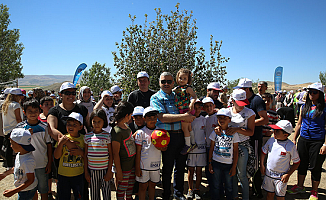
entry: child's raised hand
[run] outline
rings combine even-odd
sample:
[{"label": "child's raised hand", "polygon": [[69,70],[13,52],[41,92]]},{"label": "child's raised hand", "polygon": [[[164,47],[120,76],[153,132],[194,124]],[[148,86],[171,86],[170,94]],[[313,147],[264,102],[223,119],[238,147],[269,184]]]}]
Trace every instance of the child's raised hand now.
[{"label": "child's raised hand", "polygon": [[287,183],[289,179],[290,175],[289,174],[285,174],[281,177],[281,181],[284,183]]},{"label": "child's raised hand", "polygon": [[106,181],[110,181],[112,179],[113,175],[112,171],[110,171],[106,173],[104,177],[105,182]]},{"label": "child's raised hand", "polygon": [[59,138],[59,140],[58,144],[66,144],[68,142],[69,138],[67,136],[63,135],[63,136]]},{"label": "child's raised hand", "polygon": [[10,197],[14,195],[16,193],[11,190],[5,190],[3,193],[4,196],[6,197]]}]

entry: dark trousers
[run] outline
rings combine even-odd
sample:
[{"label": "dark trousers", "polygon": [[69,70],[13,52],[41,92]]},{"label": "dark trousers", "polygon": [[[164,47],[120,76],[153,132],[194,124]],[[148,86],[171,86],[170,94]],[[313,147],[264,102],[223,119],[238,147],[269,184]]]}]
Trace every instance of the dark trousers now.
[{"label": "dark trousers", "polygon": [[162,174],[163,194],[163,200],[170,200],[171,190],[171,182],[173,167],[175,167],[174,172],[174,183],[173,181],[174,194],[178,196],[183,195],[184,181],[184,175],[186,163],[187,155],[181,155],[180,153],[185,144],[184,135],[180,129],[179,131],[168,131],[170,134],[170,142],[168,146],[167,150],[162,152],[162,162],[163,160]]},{"label": "dark trousers", "polygon": [[3,143],[4,148],[5,152],[5,156],[6,160],[4,162],[3,166],[6,167],[10,167],[8,168],[14,167],[14,162],[13,149],[11,148],[10,137],[10,133],[6,135],[5,136]]},{"label": "dark trousers", "polygon": [[208,159],[209,161],[209,154],[210,148],[206,148],[206,152],[207,156],[206,155],[207,161],[207,165],[205,167],[205,175],[207,179],[209,187],[209,192],[211,197],[213,197],[214,193],[213,195],[213,190],[212,186],[214,185],[213,179],[214,181],[213,176],[214,175],[209,172],[209,164]]},{"label": "dark trousers", "polygon": [[58,199],[61,200],[70,200],[71,198],[71,190],[73,190],[74,199],[77,200],[81,200],[83,199],[84,187],[84,174],[83,174],[76,176],[72,177],[68,177],[60,175],[58,175],[58,185],[57,183]]}]

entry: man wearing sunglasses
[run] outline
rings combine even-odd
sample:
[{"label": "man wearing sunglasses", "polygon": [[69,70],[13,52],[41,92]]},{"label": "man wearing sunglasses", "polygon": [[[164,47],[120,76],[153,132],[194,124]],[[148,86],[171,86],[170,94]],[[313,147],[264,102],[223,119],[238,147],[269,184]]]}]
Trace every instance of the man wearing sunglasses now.
[{"label": "man wearing sunglasses", "polygon": [[179,114],[179,112],[175,105],[175,95],[172,91],[174,84],[173,75],[168,72],[163,72],[160,76],[159,84],[161,89],[151,97],[151,106],[159,111],[158,118],[156,126],[160,129],[166,129],[170,134],[170,142],[166,151],[162,152],[163,172],[162,171],[163,196],[163,200],[167,200],[170,199],[171,191],[171,179],[173,167],[175,167],[174,174],[174,197],[177,199],[186,200],[183,194],[184,182],[184,174],[186,163],[187,155],[181,155],[180,153],[185,144],[184,135],[181,128],[181,120],[187,122],[191,123],[196,117],[187,113],[183,114]]}]

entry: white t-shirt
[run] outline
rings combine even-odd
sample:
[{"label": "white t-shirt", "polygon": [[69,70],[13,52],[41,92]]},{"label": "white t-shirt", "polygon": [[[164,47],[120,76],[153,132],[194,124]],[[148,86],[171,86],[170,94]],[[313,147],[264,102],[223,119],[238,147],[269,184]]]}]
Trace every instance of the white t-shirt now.
[{"label": "white t-shirt", "polygon": [[195,118],[191,124],[193,132],[194,132],[195,140],[196,145],[197,143],[197,148],[196,148],[191,152],[189,153],[192,154],[205,153],[206,151],[206,142],[205,137],[206,119],[204,116],[200,116],[196,118]]},{"label": "white t-shirt", "polygon": [[213,152],[213,160],[214,160],[221,163],[228,164],[232,164],[233,162],[233,144],[239,142],[239,138],[238,133],[236,133],[232,135],[226,135],[224,130],[223,130],[220,136],[215,133],[215,131],[212,131],[209,138],[213,141],[215,142],[215,144]]},{"label": "white t-shirt", "polygon": [[297,149],[294,143],[288,139],[284,141],[282,141],[278,140],[273,137],[272,136],[262,148],[262,151],[264,154],[268,154],[266,173],[266,175],[267,175],[274,178],[279,178],[289,170],[290,166],[290,160],[292,160],[294,164],[300,162],[300,159],[298,154]]},{"label": "white t-shirt", "polygon": [[[103,106],[102,105],[102,109],[106,112],[108,124],[111,122],[111,118],[113,117],[114,111],[115,111],[113,107],[110,107],[109,109]],[[108,133],[110,133],[110,132],[112,128],[109,124],[106,128],[103,128],[104,131]]]},{"label": "white t-shirt", "polygon": [[51,141],[50,136],[49,137],[47,123],[46,123],[39,121],[38,124],[34,125],[30,125],[27,121],[23,121],[17,125],[17,128],[23,128],[27,130],[32,127],[33,131],[31,142],[35,149],[32,153],[35,158],[36,166],[35,168],[37,169],[41,168],[45,168],[48,162],[47,149],[47,144],[52,142]]},{"label": "white t-shirt", "polygon": [[152,144],[151,139],[151,134],[156,128],[152,130],[144,126],[144,127],[136,132],[135,141],[136,145],[140,145],[142,146],[141,153],[140,167],[143,171],[144,170],[152,171],[160,169],[161,157],[161,151],[159,150]]},{"label": "white t-shirt", "polygon": [[16,120],[15,113],[14,111],[19,108],[20,110],[20,115],[22,120],[23,118],[23,112],[21,107],[19,103],[15,102],[11,102],[8,106],[7,114],[5,116],[3,112],[2,111],[3,125],[3,130],[5,135],[6,135],[11,132],[13,128],[15,128],[17,124],[18,124]]},{"label": "white t-shirt", "polygon": [[[229,108],[232,115],[231,122],[229,123],[229,127],[233,127],[238,128],[238,127],[243,128],[247,128],[248,119],[252,116],[254,115],[255,117],[255,114],[253,110],[246,107],[244,107],[244,109],[238,113],[233,113],[232,107]],[[240,142],[246,141],[246,140],[250,139],[250,136],[246,136],[242,134],[238,133],[239,135]]]},{"label": "white t-shirt", "polygon": [[216,113],[213,114],[209,116],[208,114],[205,118],[206,118],[206,125],[205,129],[206,137],[206,147],[209,148],[211,144],[211,141],[209,137],[212,132],[218,124],[218,121]]},{"label": "white t-shirt", "polygon": [[38,182],[34,172],[36,164],[35,163],[35,159],[31,152],[28,153],[21,156],[19,152],[16,156],[14,171],[14,183],[15,187],[17,187],[21,185],[27,181],[27,173],[34,173],[34,182],[26,188],[20,191],[28,191],[33,189],[37,186]]}]

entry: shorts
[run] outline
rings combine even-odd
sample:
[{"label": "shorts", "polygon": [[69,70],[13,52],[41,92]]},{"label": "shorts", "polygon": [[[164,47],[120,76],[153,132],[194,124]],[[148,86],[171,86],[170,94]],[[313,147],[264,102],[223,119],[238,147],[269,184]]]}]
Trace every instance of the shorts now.
[{"label": "shorts", "polygon": [[37,190],[38,190],[40,194],[44,194],[48,193],[48,174],[45,173],[45,168],[38,168],[40,169],[35,169],[35,175],[38,181]]},{"label": "shorts", "polygon": [[284,197],[286,194],[287,187],[287,183],[283,183],[280,179],[272,178],[268,176],[265,175],[262,185],[262,188],[268,192],[272,193],[276,193],[274,194],[279,197]]},{"label": "shorts", "polygon": [[140,183],[145,183],[149,181],[153,182],[154,183],[158,183],[160,180],[160,171],[159,169],[154,171],[141,170],[142,174],[141,178],[136,176],[136,181],[138,181]]},{"label": "shorts", "polygon": [[207,163],[206,157],[206,153],[192,153],[194,154],[188,153],[187,164],[188,167],[205,167]]}]

